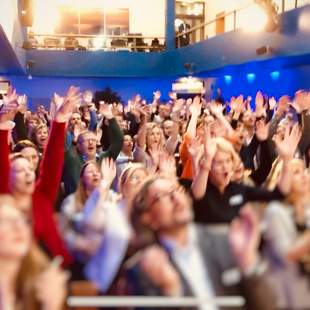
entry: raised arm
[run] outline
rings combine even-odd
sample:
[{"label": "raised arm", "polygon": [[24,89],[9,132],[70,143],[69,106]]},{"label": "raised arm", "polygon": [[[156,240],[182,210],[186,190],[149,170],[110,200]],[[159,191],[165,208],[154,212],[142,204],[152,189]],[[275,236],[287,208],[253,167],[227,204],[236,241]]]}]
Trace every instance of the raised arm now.
[{"label": "raised arm", "polygon": [[14,117],[18,107],[16,91],[9,87],[8,93],[0,110],[0,169],[1,173],[0,182],[0,193],[9,193],[9,175],[10,169],[9,156],[10,152],[9,143],[9,133],[13,126],[13,122],[11,121]]},{"label": "raised arm", "polygon": [[206,192],[209,174],[211,167],[212,161],[215,155],[216,151],[216,143],[213,138],[211,138],[210,128],[206,126],[205,134],[205,138],[204,151],[202,156],[199,160],[198,170],[194,177],[192,185],[192,192],[195,199],[199,200],[203,198]]},{"label": "raised arm", "polygon": [[43,192],[45,196],[49,199],[52,204],[55,201],[60,184],[64,160],[66,127],[67,122],[71,116],[73,109],[79,98],[78,88],[71,86],[68,91],[63,103],[56,113],[55,118],[52,124],[49,140],[44,153],[40,169],[40,175],[38,179],[36,190]]}]

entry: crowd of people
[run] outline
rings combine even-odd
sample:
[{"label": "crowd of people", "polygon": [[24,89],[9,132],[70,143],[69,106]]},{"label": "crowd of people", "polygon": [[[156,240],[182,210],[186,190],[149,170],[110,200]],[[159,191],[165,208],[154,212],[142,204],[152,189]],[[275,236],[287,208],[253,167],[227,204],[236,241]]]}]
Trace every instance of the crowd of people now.
[{"label": "crowd of people", "polygon": [[[285,95],[277,100],[258,91],[255,98],[241,96],[207,102],[202,95],[183,100],[171,92],[169,102],[161,102],[161,91],[154,92],[153,102],[148,103],[138,94],[126,104],[98,102],[94,103],[92,91],[80,92],[79,88],[71,86],[64,96],[54,94],[49,107],[39,106],[35,112],[27,109],[27,95],[18,95],[12,87],[3,99],[0,111],[0,309],[53,310],[64,309],[71,283],[82,280],[92,284],[100,295],[191,296],[213,300],[217,296],[241,296],[245,299],[244,309],[310,309],[310,177],[308,173],[310,158],[310,92],[298,91],[293,98]],[[199,309],[224,309],[217,304],[200,304]]]}]

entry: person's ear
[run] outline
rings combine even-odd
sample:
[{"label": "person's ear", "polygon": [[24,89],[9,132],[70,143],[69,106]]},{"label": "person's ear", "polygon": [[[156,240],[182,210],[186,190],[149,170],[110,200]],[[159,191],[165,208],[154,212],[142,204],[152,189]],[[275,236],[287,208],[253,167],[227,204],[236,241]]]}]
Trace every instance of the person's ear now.
[{"label": "person's ear", "polygon": [[146,212],[142,215],[141,220],[141,222],[146,226],[151,228],[153,230],[157,230],[158,226],[157,224],[148,212]]}]

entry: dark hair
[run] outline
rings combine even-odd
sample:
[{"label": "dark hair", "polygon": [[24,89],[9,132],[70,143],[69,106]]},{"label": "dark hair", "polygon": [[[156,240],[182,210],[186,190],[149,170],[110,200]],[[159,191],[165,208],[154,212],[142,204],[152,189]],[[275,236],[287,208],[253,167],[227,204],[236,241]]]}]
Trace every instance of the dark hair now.
[{"label": "dark hair", "polygon": [[146,244],[154,242],[156,238],[155,234],[147,227],[142,223],[141,218],[142,214],[147,211],[147,198],[149,193],[150,187],[159,179],[155,177],[151,177],[144,182],[142,186],[133,199],[131,203],[132,204],[131,209],[131,214],[130,219],[133,227],[136,234],[136,237],[140,240],[139,243]]}]

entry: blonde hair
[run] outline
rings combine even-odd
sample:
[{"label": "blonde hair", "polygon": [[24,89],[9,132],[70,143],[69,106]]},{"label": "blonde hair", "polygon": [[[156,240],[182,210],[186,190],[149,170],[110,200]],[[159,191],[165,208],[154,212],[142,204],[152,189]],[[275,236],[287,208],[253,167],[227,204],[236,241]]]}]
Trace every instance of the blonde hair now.
[{"label": "blonde hair", "polygon": [[163,130],[158,124],[154,123],[149,123],[147,124],[146,137],[146,144],[148,148],[148,136],[152,133],[154,129],[158,129],[160,133],[160,146],[163,147],[165,146],[166,140],[164,135]]},{"label": "blonde hair", "polygon": [[214,140],[216,144],[216,151],[218,151],[231,154],[232,159],[234,168],[237,166],[240,161],[240,158],[238,154],[235,150],[231,142],[222,137],[215,137]]},{"label": "blonde hair", "polygon": [[[278,157],[273,163],[272,167],[268,176],[265,183],[268,190],[274,190],[277,185],[278,182],[281,175],[282,170],[283,166],[283,160],[282,160]],[[304,161],[298,158],[294,158],[290,161],[290,165],[295,165],[300,164],[304,165]]]},{"label": "blonde hair", "polygon": [[123,192],[125,183],[126,183],[131,176],[138,170],[142,170],[146,172],[148,174],[147,168],[143,164],[139,163],[130,163],[122,172],[119,178],[119,180],[118,187],[120,192]]},{"label": "blonde hair", "polygon": [[[20,267],[16,280],[14,293],[17,301],[17,305],[16,309],[21,310],[38,310],[42,308],[38,301],[36,297],[34,284],[39,274],[48,267],[48,259],[39,248],[35,242],[32,242],[28,252],[25,257],[21,260]],[[10,206],[17,209],[16,203],[16,199],[12,196],[7,194],[0,194],[0,208],[6,205],[5,207]]]}]

